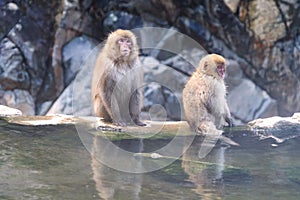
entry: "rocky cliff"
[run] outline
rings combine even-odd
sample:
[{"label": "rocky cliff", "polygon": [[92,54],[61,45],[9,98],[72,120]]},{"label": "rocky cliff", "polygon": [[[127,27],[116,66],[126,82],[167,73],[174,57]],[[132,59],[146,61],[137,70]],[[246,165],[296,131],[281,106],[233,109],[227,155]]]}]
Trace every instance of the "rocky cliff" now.
[{"label": "rocky cliff", "polygon": [[[162,1],[158,0],[128,0],[102,1],[90,0],[40,1],[18,0],[14,1],[0,0],[0,104],[20,109],[26,115],[43,115],[49,113],[57,113],[85,115],[91,115],[89,93],[91,70],[82,70],[82,63],[86,63],[87,57],[92,67],[94,57],[91,53],[105,38],[108,33],[118,28],[130,29],[148,27],[160,27],[181,32],[198,42],[201,48],[185,50],[175,55],[167,52],[154,50],[141,50],[141,58],[144,65],[151,66],[150,70],[145,67],[145,81],[153,82],[157,79],[171,81],[174,86],[174,92],[160,84],[148,84],[145,88],[145,111],[158,104],[166,110],[164,115],[171,119],[181,119],[181,90],[193,69],[190,63],[191,59],[197,61],[207,53],[219,53],[228,59],[228,75],[226,81],[228,85],[228,101],[233,115],[238,123],[244,123],[259,117],[277,115],[286,116],[300,110],[300,2],[296,0],[255,0],[251,1],[241,0],[212,0],[208,1],[192,0],[183,1],[169,0]],[[74,103],[74,96],[73,89],[74,85],[83,87],[76,87],[76,94],[82,97],[80,103]],[[159,116],[160,110],[151,109]]]}]

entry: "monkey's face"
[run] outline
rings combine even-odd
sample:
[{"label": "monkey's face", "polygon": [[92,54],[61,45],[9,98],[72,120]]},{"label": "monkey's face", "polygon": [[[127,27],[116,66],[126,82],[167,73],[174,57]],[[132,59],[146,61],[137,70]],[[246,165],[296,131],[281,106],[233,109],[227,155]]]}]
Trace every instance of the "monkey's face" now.
[{"label": "monkey's face", "polygon": [[121,56],[122,56],[126,57],[130,55],[132,47],[132,42],[129,38],[125,37],[120,37],[117,41],[118,48],[120,52]]},{"label": "monkey's face", "polygon": [[225,76],[226,68],[226,60],[222,56],[215,54],[209,54],[201,59],[197,70],[199,73],[208,75],[213,77],[217,79],[218,80],[223,80]]},{"label": "monkey's face", "polygon": [[216,65],[218,66],[217,67],[216,70],[219,76],[223,79],[225,78],[225,76],[226,68],[224,63],[220,63]]}]

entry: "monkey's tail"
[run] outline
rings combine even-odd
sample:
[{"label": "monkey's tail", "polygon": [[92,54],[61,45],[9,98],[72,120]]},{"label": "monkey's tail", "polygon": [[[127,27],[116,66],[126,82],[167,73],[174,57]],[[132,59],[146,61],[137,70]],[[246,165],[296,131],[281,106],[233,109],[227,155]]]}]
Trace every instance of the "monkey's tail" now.
[{"label": "monkey's tail", "polygon": [[198,153],[199,158],[204,158],[213,148],[219,139],[226,143],[230,145],[237,146],[239,146],[240,145],[229,138],[224,136],[222,136],[223,131],[222,130],[218,130],[212,121],[204,121],[206,122],[202,122],[200,126],[198,126],[198,130],[204,135],[204,139]]},{"label": "monkey's tail", "polygon": [[232,146],[240,146],[240,145],[231,139],[225,136],[221,135],[220,140],[226,143],[227,144],[228,144]]}]

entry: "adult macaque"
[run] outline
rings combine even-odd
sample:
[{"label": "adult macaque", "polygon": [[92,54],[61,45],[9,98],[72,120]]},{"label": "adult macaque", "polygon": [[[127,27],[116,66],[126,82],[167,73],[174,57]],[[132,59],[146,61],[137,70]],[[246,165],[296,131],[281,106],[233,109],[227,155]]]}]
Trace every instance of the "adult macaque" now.
[{"label": "adult macaque", "polygon": [[143,73],[138,56],[139,50],[135,36],[131,31],[118,29],[109,35],[105,44],[97,59],[94,70],[91,89],[94,112],[97,117],[101,117],[106,121],[114,123],[115,125],[124,126],[131,124],[135,124],[139,126],[145,126],[146,124],[140,121],[140,112],[143,98],[141,88],[143,77]]},{"label": "adult macaque", "polygon": [[226,87],[224,83],[225,72],[226,70],[225,60],[222,56],[215,54],[210,54],[201,59],[198,67],[187,83],[183,91],[183,104],[186,118],[192,130],[196,132],[201,134],[220,133],[217,129],[221,129],[226,123],[231,127],[232,125],[231,115],[227,104],[226,97]]}]

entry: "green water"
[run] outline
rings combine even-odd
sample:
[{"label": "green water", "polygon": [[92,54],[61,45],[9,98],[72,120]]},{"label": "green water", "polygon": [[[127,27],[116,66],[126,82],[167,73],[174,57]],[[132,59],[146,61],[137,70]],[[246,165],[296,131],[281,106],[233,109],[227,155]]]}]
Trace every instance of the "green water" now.
[{"label": "green water", "polygon": [[[233,139],[239,143],[241,147],[228,147],[218,143],[212,151],[203,159],[198,159],[198,153],[202,138],[196,138],[192,144],[183,155],[181,160],[176,161],[169,166],[156,171],[143,174],[135,174],[120,172],[107,167],[99,162],[95,153],[90,154],[87,149],[97,148],[97,152],[103,152],[103,137],[89,135],[85,142],[89,141],[91,146],[86,148],[83,144],[74,127],[66,126],[27,127],[16,125],[7,125],[2,122],[0,129],[0,199],[70,199],[74,200],[97,199],[121,199],[127,200],[132,199],[136,200],[171,199],[285,199],[300,199],[300,156],[299,139],[291,139],[276,147],[271,146],[273,141],[269,139],[261,141],[251,136],[240,136]],[[167,144],[169,140],[165,139],[147,140],[127,140],[114,141],[114,144],[125,150],[133,152],[150,152]],[[126,165],[126,161],[120,159],[120,165]],[[112,152],[111,156],[115,158],[119,156]],[[204,161],[213,165],[202,164]],[[137,161],[143,163],[143,158]],[[183,141],[188,138],[181,137]]]}]

